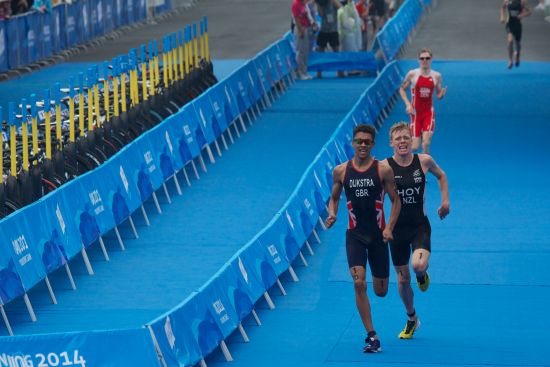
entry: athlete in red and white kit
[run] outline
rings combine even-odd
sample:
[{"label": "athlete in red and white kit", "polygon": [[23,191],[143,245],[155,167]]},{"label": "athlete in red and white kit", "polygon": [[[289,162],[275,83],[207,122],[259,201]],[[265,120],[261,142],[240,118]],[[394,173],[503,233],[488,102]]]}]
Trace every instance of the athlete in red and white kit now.
[{"label": "athlete in red and white kit", "polygon": [[[413,134],[412,149],[417,151],[420,146],[420,142],[422,139],[422,145],[423,153],[430,154],[430,145],[435,126],[435,117],[432,98],[435,89],[437,99],[441,99],[446,95],[447,87],[442,87],[442,78],[440,73],[431,69],[432,55],[431,49],[423,48],[419,53],[419,59],[420,67],[409,71],[406,76],[400,88],[400,94],[406,106],[406,112],[410,115],[411,125],[411,130]],[[406,89],[411,85],[411,101],[408,100]]]}]

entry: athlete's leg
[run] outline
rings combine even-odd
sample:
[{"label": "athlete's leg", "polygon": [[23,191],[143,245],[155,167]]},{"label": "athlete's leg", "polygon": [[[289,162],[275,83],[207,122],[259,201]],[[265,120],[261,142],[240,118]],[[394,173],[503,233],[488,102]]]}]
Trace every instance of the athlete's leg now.
[{"label": "athlete's leg", "polygon": [[430,149],[431,141],[435,127],[435,118],[434,111],[433,106],[430,110],[425,113],[424,112],[418,122],[420,124],[422,133],[422,143],[423,153],[430,154]]},{"label": "athlete's leg", "polygon": [[519,66],[520,62],[521,41],[521,39],[522,27],[520,23],[512,36],[514,36],[515,53],[515,63],[516,67]]},{"label": "athlete's leg", "polygon": [[411,277],[409,269],[409,264],[401,266],[394,266],[397,273],[398,281],[398,291],[404,305],[406,309],[407,315],[413,315],[408,317],[413,322],[416,318],[414,304],[414,294],[411,285]]},{"label": "athlete's leg", "polygon": [[415,151],[419,149],[420,145],[420,136],[421,126],[417,120],[417,114],[415,113],[410,115],[410,122],[411,120],[410,126],[412,134],[412,150]]},{"label": "athlete's leg", "polygon": [[372,332],[374,328],[372,320],[370,303],[366,291],[367,287],[366,278],[366,272],[365,267],[361,266],[354,266],[350,268],[350,273],[353,279],[355,292],[356,306],[358,310],[363,324],[367,332]]},{"label": "athlete's leg", "polygon": [[508,68],[511,68],[513,65],[514,43],[513,45],[513,36],[511,32],[508,32],[507,35],[508,62]]},{"label": "athlete's leg", "polygon": [[428,154],[430,154],[430,150],[431,140],[433,135],[433,131],[423,131],[422,134],[422,149],[423,153]]},{"label": "athlete's leg", "polygon": [[412,258],[412,266],[413,270],[418,278],[422,278],[427,270],[429,265],[430,251],[425,249],[419,248],[413,251]]}]

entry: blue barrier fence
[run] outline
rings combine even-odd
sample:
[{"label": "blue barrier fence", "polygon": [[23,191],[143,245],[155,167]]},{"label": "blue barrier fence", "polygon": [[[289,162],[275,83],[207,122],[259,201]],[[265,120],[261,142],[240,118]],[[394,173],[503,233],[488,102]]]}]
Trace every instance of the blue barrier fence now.
[{"label": "blue barrier fence", "polygon": [[[36,202],[3,219],[0,223],[0,307],[14,299],[21,296],[53,271],[64,265],[106,233],[125,220],[174,174],[196,158],[202,158],[202,150],[211,143],[241,115],[246,113],[272,91],[275,83],[287,80],[295,66],[292,46],[287,37],[271,45],[252,60],[148,132],[142,135],[97,169],[81,176]],[[379,127],[387,105],[393,100],[403,76],[396,61],[385,66],[375,81],[363,94],[307,169],[294,192],[268,225],[232,257],[207,283],[170,311],[147,324],[152,337],[146,339],[144,329],[120,332],[120,343],[132,337],[145,348],[132,348],[132,353],[144,353],[143,360],[147,360],[149,352],[154,345],[162,361],[170,366],[196,364],[220,345],[230,360],[224,341],[229,334],[242,327],[240,322],[252,312],[254,305],[262,295],[268,299],[266,291],[278,282],[278,276],[288,270],[293,276],[292,263],[297,258],[304,259],[301,252],[325,212],[332,184],[332,169],[352,157],[351,131],[358,123],[369,123]],[[94,333],[55,334],[35,337],[0,338],[0,342],[14,357],[50,353],[56,354],[59,358],[89,349],[86,358],[102,358],[91,351],[98,345],[109,344],[109,335],[119,333],[106,331]],[[125,352],[113,351],[117,344],[113,341],[110,355],[123,359],[118,365],[136,365],[132,359],[124,360]],[[76,349],[74,339],[83,345]],[[33,219],[32,229],[27,218]]]},{"label": "blue barrier fence", "polygon": [[[41,13],[34,11],[0,21],[0,73],[45,59],[76,45],[85,43],[95,38],[100,37],[121,27],[147,19],[147,5],[146,0],[79,0],[68,4],[62,4],[54,6],[50,13]],[[172,9],[172,0],[156,1],[155,13],[161,13]]]}]

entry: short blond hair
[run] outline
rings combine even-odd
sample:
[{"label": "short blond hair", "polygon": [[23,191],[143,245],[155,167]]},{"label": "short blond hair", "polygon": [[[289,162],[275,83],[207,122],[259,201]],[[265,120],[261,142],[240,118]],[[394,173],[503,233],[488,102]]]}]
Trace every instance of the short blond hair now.
[{"label": "short blond hair", "polygon": [[410,127],[408,123],[404,121],[401,121],[394,124],[390,127],[389,136],[390,134],[390,141],[391,141],[395,132],[403,130],[407,130],[411,135],[412,137],[412,132]]},{"label": "short blond hair", "polygon": [[422,53],[429,53],[430,57],[434,57],[433,56],[431,49],[427,48],[423,48],[419,51],[418,56],[419,58]]}]

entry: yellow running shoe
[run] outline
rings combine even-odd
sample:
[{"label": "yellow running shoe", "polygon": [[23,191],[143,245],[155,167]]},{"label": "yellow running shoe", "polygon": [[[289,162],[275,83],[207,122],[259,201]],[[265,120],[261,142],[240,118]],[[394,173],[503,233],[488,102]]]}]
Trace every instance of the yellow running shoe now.
[{"label": "yellow running shoe", "polygon": [[417,276],[417,284],[419,289],[423,292],[427,291],[429,287],[430,283],[430,278],[427,272],[424,273],[424,277],[423,279],[419,279]]},{"label": "yellow running shoe", "polygon": [[398,337],[401,339],[412,339],[415,331],[420,328],[421,324],[419,319],[418,318],[414,321],[408,320],[406,325],[404,329],[401,332]]}]

